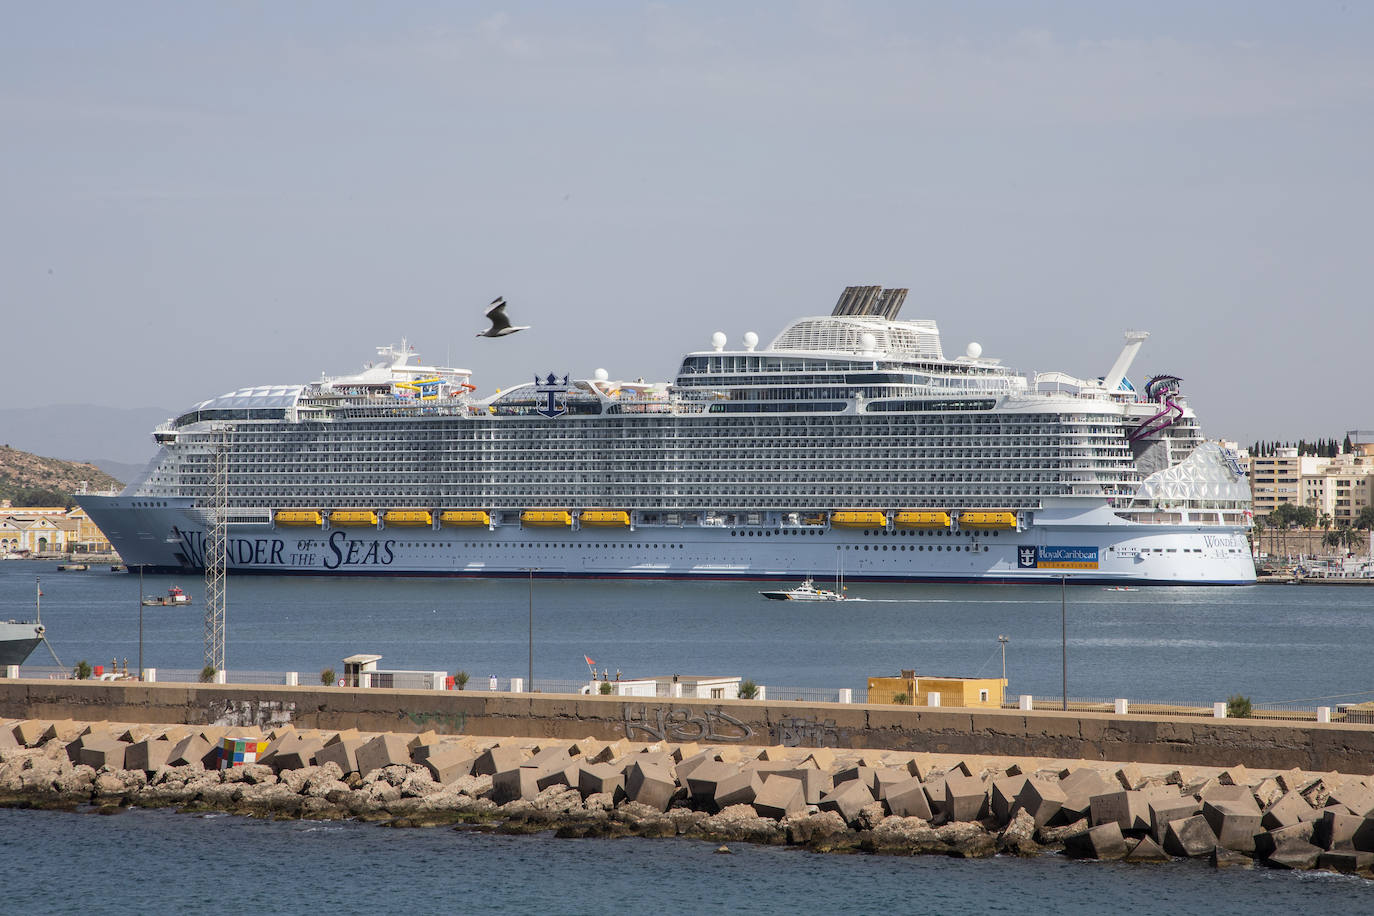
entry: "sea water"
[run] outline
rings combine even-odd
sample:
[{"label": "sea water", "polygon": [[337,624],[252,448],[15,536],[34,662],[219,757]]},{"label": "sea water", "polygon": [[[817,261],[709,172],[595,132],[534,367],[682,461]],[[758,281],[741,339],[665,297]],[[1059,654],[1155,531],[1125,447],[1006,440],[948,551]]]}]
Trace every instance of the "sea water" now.
[{"label": "sea water", "polygon": [[[1374,657],[1374,588],[1350,586],[1144,587],[1128,592],[1094,586],[1041,586],[853,584],[846,603],[768,601],[755,583],[262,577],[228,579],[227,668],[232,672],[299,672],[301,684],[315,683],[324,668],[341,669],[341,659],[359,652],[382,655],[382,669],[468,671],[472,690],[494,673],[501,679],[527,676],[532,648],[535,686],[587,680],[586,656],[602,669],[626,676],[737,675],[771,687],[853,688],[860,695],[868,677],[913,669],[921,674],[996,677],[1002,674],[1001,636],[1006,636],[1008,694],[1059,697],[1066,667],[1069,697],[1171,701],[1207,705],[1240,693],[1255,702],[1315,706],[1374,699],[1369,659]],[[143,593],[163,595],[172,584],[185,588],[196,602],[188,607],[140,607],[138,576],[97,567],[85,572],[56,572],[56,563],[0,561],[0,619],[32,617],[38,577],[42,578],[42,616],[52,646],[64,665],[138,662],[141,615],[143,663],[151,667],[199,671],[204,663],[203,582],[183,576],[145,576]],[[54,664],[40,645],[29,663]]]},{"label": "sea water", "polygon": [[726,856],[712,843],[678,839],[556,839],[546,835],[508,836],[445,828],[399,829],[355,822],[263,821],[225,815],[184,815],[165,810],[132,810],[114,815],[0,809],[0,875],[7,912],[33,914],[84,912],[167,913],[491,913],[496,914],[753,913],[987,914],[1207,914],[1213,916],[1253,916],[1258,913],[1349,914],[1370,912],[1374,883],[1343,875],[1231,869],[1218,871],[1196,861],[1153,865],[1077,862],[1053,854],[1026,860],[816,854],[793,848],[733,844]]},{"label": "sea water", "polygon": [[[680,673],[741,675],[767,685],[863,689],[866,677],[910,668],[935,674],[998,676],[1001,670],[999,635],[1006,635],[1009,692],[1059,696],[1066,636],[1070,695],[1209,702],[1240,692],[1259,702],[1300,701],[1305,706],[1370,699],[1369,660],[1374,654],[1374,589],[1335,586],[1105,589],[1044,586],[853,585],[844,604],[799,604],[762,600],[754,584],[234,577],[228,585],[229,670],[317,672],[358,651],[384,655],[383,667],[471,672],[477,687],[488,675],[523,676],[533,647],[536,681],[574,681],[586,673],[584,655],[627,676]],[[982,860],[813,854],[794,849],[736,844],[731,855],[716,855],[714,844],[683,840],[567,840],[440,829],[395,830],[373,824],[272,821],[134,810],[114,816],[0,809],[0,882],[9,912],[62,913],[99,907],[139,912],[353,912],[634,913],[649,911],[787,913],[1147,913],[1374,912],[1374,883],[1336,875],[1211,869],[1196,862],[1133,866],[1069,861],[1060,856]],[[31,616],[41,576],[43,621],[62,663],[138,660],[139,577],[101,568],[60,574],[52,562],[0,562],[0,618]],[[142,608],[144,663],[166,669],[199,669],[203,661],[203,586],[192,577],[147,576],[142,585],[148,595],[181,585],[197,602],[190,607]],[[52,664],[41,646],[30,662]]]}]

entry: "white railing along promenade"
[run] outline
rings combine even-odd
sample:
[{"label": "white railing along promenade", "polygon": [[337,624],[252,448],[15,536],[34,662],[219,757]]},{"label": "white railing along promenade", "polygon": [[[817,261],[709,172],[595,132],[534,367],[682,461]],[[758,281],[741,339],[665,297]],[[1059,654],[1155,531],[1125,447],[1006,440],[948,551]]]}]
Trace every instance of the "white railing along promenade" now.
[{"label": "white railing along promenade", "polygon": [[[1070,697],[1021,695],[1009,698],[1001,705],[1002,710],[1091,712],[1104,714],[1228,718],[1228,701],[1180,701]],[[1252,703],[1245,718],[1274,721],[1360,724],[1374,726],[1374,692],[1280,702]],[[756,700],[778,703],[866,703],[868,699],[865,689],[757,685]],[[400,689],[441,691],[458,689],[446,672],[402,671],[363,672],[361,689],[388,687]],[[320,674],[232,670],[215,678],[213,683],[238,685],[330,687],[348,689],[337,677],[328,685],[320,684]],[[621,693],[621,681],[594,682],[536,678],[533,692],[560,695],[603,695],[602,683],[610,686],[606,694],[629,700],[650,698],[643,693]],[[28,665],[0,669],[0,679],[74,680],[73,670],[50,666]],[[471,677],[463,689],[467,691],[526,692],[525,677]],[[200,670],[146,668],[144,681],[162,683],[201,683],[203,674]],[[674,683],[656,683],[654,699],[693,698]],[[126,675],[121,671],[90,679],[104,681],[138,681],[136,669]],[[925,707],[951,706],[932,693]]]}]

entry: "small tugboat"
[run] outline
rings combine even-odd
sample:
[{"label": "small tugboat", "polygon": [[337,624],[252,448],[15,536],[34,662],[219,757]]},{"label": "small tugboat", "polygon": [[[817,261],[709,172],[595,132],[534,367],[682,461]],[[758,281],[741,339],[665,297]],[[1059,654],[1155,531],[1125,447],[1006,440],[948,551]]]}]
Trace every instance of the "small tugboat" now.
[{"label": "small tugboat", "polygon": [[844,596],[838,592],[817,588],[812,579],[807,578],[802,584],[791,589],[766,591],[760,591],[761,596],[773,600],[814,601],[841,601],[845,600]]},{"label": "small tugboat", "polygon": [[181,588],[174,585],[168,589],[168,595],[145,597],[142,601],[143,606],[175,606],[191,604],[191,598]]}]

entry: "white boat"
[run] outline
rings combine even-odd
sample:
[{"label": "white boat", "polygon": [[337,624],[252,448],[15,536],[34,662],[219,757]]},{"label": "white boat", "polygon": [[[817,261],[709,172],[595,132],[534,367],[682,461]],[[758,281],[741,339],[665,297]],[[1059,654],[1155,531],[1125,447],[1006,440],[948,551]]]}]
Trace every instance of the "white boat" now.
[{"label": "white boat", "polygon": [[802,584],[791,589],[783,590],[767,590],[758,592],[763,597],[774,600],[811,601],[841,601],[846,600],[843,595],[837,592],[815,587],[813,579],[807,578]]},{"label": "white boat", "polygon": [[1233,451],[1203,437],[1175,376],[1157,376],[1137,390],[1125,375],[1147,334],[1127,331],[1125,345],[1107,371],[1017,373],[970,343],[961,356],[946,357],[935,321],[897,319],[906,290],[851,286],[828,315],[798,318],[765,345],[750,331],[735,349],[716,331],[709,348],[685,354],[671,382],[619,381],[600,368],[581,376],[544,374],[479,397],[466,369],[425,365],[407,344],[377,348],[381,358],[359,372],[302,383],[243,388],[196,404],[153,431],[160,450],[141,476],[119,495],[76,497],[130,567],[179,575],[202,570],[212,524],[221,520],[227,572],[373,576],[525,577],[532,566],[545,578],[776,579],[830,566],[838,554],[851,581],[898,582],[1249,584],[1256,580],[1247,542],[1251,492]]}]

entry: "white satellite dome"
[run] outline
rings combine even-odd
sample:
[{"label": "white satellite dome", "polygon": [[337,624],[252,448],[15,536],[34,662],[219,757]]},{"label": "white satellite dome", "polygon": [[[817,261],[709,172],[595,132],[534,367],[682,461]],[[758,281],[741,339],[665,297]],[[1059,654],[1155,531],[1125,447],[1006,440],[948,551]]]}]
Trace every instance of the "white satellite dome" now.
[{"label": "white satellite dome", "polygon": [[870,332],[864,331],[859,338],[861,351],[870,352],[876,349],[876,336]]},{"label": "white satellite dome", "polygon": [[758,335],[752,331],[747,331],[743,336],[743,341],[745,348],[749,351],[753,351],[757,346],[759,339]]},{"label": "white satellite dome", "polygon": [[970,342],[967,346],[965,351],[967,356],[972,359],[976,359],[980,357],[982,353],[982,346],[977,342]]},{"label": "white satellite dome", "polygon": [[713,333],[711,340],[713,348],[718,352],[723,350],[727,342],[727,338],[725,334],[719,330]]},{"label": "white satellite dome", "polygon": [[597,368],[594,372],[594,379],[599,382],[606,382],[609,378],[608,372],[603,368]]}]

